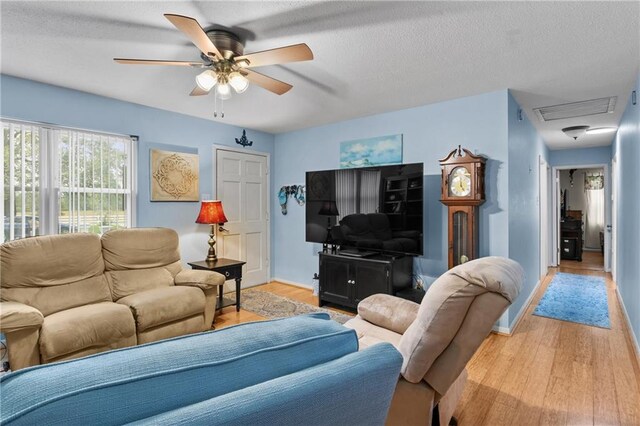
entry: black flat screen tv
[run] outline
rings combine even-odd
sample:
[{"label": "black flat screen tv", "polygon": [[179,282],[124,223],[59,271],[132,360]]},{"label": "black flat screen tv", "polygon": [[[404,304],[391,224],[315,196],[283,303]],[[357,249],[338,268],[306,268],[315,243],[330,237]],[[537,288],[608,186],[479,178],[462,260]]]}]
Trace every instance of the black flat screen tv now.
[{"label": "black flat screen tv", "polygon": [[423,255],[423,181],[423,163],[406,164],[332,170],[312,171],[306,172],[306,242],[338,245],[343,250],[367,252],[377,252],[418,256]]}]

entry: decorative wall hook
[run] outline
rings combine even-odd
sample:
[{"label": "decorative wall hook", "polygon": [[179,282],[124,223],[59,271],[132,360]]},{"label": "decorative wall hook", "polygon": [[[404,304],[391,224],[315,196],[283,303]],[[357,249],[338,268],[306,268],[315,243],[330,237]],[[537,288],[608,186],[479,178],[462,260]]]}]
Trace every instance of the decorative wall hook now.
[{"label": "decorative wall hook", "polygon": [[235,139],[236,143],[242,145],[243,147],[252,146],[253,142],[254,141],[249,141],[247,137],[246,136],[246,130],[243,129],[243,131],[242,135],[240,139],[236,138]]}]

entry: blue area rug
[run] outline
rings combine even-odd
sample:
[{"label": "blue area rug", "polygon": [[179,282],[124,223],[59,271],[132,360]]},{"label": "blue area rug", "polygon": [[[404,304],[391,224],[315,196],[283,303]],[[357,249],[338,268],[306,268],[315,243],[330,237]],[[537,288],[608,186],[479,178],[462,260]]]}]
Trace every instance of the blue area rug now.
[{"label": "blue area rug", "polygon": [[540,316],[605,328],[610,328],[610,322],[608,309],[607,292],[604,278],[600,277],[579,275],[566,273],[556,273],[537,306],[533,314]]}]

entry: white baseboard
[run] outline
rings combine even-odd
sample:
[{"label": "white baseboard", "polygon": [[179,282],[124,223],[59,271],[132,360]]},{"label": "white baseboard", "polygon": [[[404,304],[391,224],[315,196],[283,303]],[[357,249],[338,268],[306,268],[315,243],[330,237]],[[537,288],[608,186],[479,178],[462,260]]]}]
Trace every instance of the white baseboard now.
[{"label": "white baseboard", "polygon": [[638,342],[637,337],[634,332],[632,325],[622,298],[616,285],[616,293],[619,303],[622,308],[622,311],[624,315],[634,348],[637,362],[640,366],[640,346]]},{"label": "white baseboard", "polygon": [[273,281],[277,281],[286,284],[306,289],[312,289],[312,285],[303,284],[296,282],[284,279],[274,277],[270,280]]},{"label": "white baseboard", "polygon": [[513,331],[516,327],[524,314],[528,308],[542,281],[542,279],[539,279],[527,299],[516,316],[512,324],[507,327],[498,326],[494,324],[493,331],[500,334],[511,335]]}]

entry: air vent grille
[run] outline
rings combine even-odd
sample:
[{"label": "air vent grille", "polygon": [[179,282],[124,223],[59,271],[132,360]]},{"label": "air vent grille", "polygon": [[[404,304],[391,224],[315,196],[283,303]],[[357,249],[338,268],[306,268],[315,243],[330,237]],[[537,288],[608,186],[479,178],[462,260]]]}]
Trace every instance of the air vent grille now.
[{"label": "air vent grille", "polygon": [[540,121],[549,121],[572,118],[588,116],[597,114],[610,113],[614,111],[617,97],[607,97],[571,103],[536,108],[533,110]]}]

